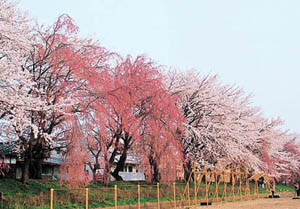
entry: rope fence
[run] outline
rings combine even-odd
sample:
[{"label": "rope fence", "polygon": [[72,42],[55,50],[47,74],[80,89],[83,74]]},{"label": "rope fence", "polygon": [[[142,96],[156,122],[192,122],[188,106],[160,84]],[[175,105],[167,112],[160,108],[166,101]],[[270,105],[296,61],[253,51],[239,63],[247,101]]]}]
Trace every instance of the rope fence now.
[{"label": "rope fence", "polygon": [[[174,182],[166,184],[147,184],[129,183],[110,185],[91,186],[87,188],[75,189],[60,189],[52,188],[47,192],[36,195],[17,194],[13,197],[3,194],[0,195],[6,197],[5,201],[0,201],[1,208],[16,208],[21,209],[26,208],[45,209],[82,208],[86,209],[91,208],[123,209],[127,208],[138,209],[162,209],[194,207],[201,205],[209,205],[213,203],[219,203],[231,201],[241,201],[267,197],[271,192],[270,184],[266,183],[264,188],[258,185],[258,175],[254,178],[246,172],[234,171],[220,171],[198,170],[194,169],[186,183]],[[277,193],[285,191],[276,190]]]}]

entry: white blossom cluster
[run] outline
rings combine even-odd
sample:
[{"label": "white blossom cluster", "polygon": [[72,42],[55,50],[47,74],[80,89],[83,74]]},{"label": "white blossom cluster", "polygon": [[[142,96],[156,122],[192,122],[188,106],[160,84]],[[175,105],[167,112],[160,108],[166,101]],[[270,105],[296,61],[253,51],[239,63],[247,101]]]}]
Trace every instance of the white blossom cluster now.
[{"label": "white blossom cluster", "polygon": [[189,158],[204,165],[215,166],[224,159],[227,159],[225,165],[238,165],[251,170],[258,172],[264,171],[274,176],[279,177],[288,171],[299,171],[300,165],[299,155],[291,153],[288,149],[285,149],[285,145],[295,139],[295,136],[279,129],[283,121],[279,119],[269,120],[263,117],[259,108],[251,107],[251,95],[245,95],[242,89],[231,85],[222,85],[218,80],[217,75],[210,75],[202,76],[193,71],[185,72],[179,72],[173,71],[165,77],[166,84],[171,92],[179,97],[178,105],[180,106],[185,116],[185,135],[181,140],[183,147],[184,154]]}]

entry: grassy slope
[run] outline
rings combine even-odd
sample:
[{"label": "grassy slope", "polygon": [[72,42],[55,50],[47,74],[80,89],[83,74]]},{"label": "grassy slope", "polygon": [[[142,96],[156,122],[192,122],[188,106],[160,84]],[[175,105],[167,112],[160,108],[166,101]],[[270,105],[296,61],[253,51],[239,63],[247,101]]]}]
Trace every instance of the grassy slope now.
[{"label": "grassy slope", "polygon": [[[34,180],[30,180],[28,184],[24,185],[20,182],[16,180],[12,179],[0,179],[0,192],[4,192],[4,196],[20,208],[48,208],[49,198],[49,194],[50,188],[56,189],[56,195],[62,194],[63,195],[70,194],[69,196],[76,194],[71,192],[65,185],[61,185],[56,181]],[[111,183],[107,185],[105,185],[98,183],[93,183],[88,186],[90,189],[90,203],[96,207],[105,206],[109,206],[113,205],[113,190],[115,183]],[[117,182],[118,188],[122,189],[125,193],[125,190],[133,194],[137,188],[137,183],[121,182]],[[37,205],[30,207],[26,206],[24,202],[30,197],[34,198],[39,196],[41,200],[43,198],[44,203],[41,205],[46,205],[43,207],[37,207]],[[145,186],[145,193],[151,193],[151,189],[153,194],[151,198],[141,199],[141,202],[148,201],[150,202],[155,201],[155,186],[149,185]],[[80,197],[83,196],[81,203],[70,205],[71,203],[67,205],[54,208],[76,208],[80,208],[83,206],[82,202],[84,202],[84,194],[80,194]],[[276,185],[276,192],[284,191],[288,191],[293,192],[293,186]],[[118,204],[133,204],[136,202],[130,197],[124,197],[124,199],[119,199]],[[99,197],[102,193],[106,193],[106,195],[102,197],[102,203]],[[97,199],[97,203],[92,200],[93,196]],[[264,193],[268,191],[261,189],[260,192]],[[63,199],[66,203],[70,201],[69,199]],[[184,185],[177,185],[183,189],[184,189]],[[106,192],[99,193],[100,190],[106,190]],[[34,199],[33,202],[38,202],[38,200]],[[162,198],[160,199],[170,199],[168,198]],[[212,184],[211,187],[215,187]],[[193,187],[191,183],[191,188]]]},{"label": "grassy slope", "polygon": [[14,179],[0,179],[0,192],[2,192],[6,194],[14,196],[18,193],[37,194],[48,192],[50,188],[61,188],[61,187],[57,182],[51,181],[45,181],[31,180],[30,179],[28,184],[22,184],[21,182]]}]

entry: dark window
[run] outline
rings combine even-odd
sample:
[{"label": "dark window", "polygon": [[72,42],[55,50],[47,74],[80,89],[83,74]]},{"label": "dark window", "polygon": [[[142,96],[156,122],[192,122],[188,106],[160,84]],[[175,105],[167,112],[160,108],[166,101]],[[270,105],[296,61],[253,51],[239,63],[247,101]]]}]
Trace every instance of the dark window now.
[{"label": "dark window", "polygon": [[51,175],[52,174],[52,170],[51,166],[45,165],[42,167],[42,174],[45,175]]},{"label": "dark window", "polygon": [[132,172],[133,169],[132,166],[127,167],[129,168],[129,172]]}]

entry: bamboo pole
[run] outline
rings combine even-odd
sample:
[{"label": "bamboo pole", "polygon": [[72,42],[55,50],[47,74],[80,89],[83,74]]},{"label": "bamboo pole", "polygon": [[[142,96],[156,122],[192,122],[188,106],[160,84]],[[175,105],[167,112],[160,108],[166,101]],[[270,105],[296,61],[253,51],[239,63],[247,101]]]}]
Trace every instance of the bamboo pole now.
[{"label": "bamboo pole", "polygon": [[240,182],[239,180],[240,185],[239,186],[240,196],[240,200],[242,200],[242,174],[241,171],[239,177],[240,175]]},{"label": "bamboo pole", "polygon": [[259,191],[258,185],[258,181],[255,181],[255,186],[256,190],[255,195],[257,199]]},{"label": "bamboo pole", "polygon": [[251,190],[249,184],[249,180],[247,176],[246,185],[247,183],[246,188],[248,193],[247,194],[247,199],[249,200],[251,196]]},{"label": "bamboo pole", "polygon": [[232,178],[232,200],[235,201],[235,182],[234,173],[232,170],[232,176],[231,174]]},{"label": "bamboo pole", "polygon": [[197,195],[200,188],[201,184],[204,174],[203,172],[199,172],[196,174],[200,174],[200,177],[196,178],[198,179],[197,184]]},{"label": "bamboo pole", "polygon": [[160,198],[159,187],[159,183],[157,183],[157,208],[160,209]]},{"label": "bamboo pole", "polygon": [[189,189],[189,183],[192,177],[192,173],[193,175],[192,171],[189,175],[189,178],[188,178],[186,186],[185,186],[183,194],[181,196],[181,204],[183,204],[185,193],[186,195],[186,191],[187,193]]},{"label": "bamboo pole", "polygon": [[224,195],[224,201],[227,201],[227,181],[226,176],[227,178],[226,173],[226,172],[224,169],[223,173],[224,171],[223,175],[224,179],[224,193],[223,191]]},{"label": "bamboo pole", "polygon": [[50,190],[50,209],[53,209],[53,194],[54,190],[52,187]]},{"label": "bamboo pole", "polygon": [[190,194],[189,182],[188,181],[187,188],[188,202],[189,207],[191,207]]},{"label": "bamboo pole", "polygon": [[193,170],[194,174],[194,204],[197,205],[197,180],[196,171],[195,162],[194,164]]},{"label": "bamboo pole", "polygon": [[115,205],[115,209],[117,209],[117,185],[115,185],[114,188],[114,199]]},{"label": "bamboo pole", "polygon": [[218,203],[218,189],[219,183],[218,178],[218,174],[219,173],[215,172],[215,178],[216,190],[215,194],[216,196],[216,200]]},{"label": "bamboo pole", "polygon": [[205,167],[205,181],[206,195],[206,201],[208,206],[208,194],[209,196],[208,191],[208,185],[207,181],[208,181],[207,175],[207,171]]},{"label": "bamboo pole", "polygon": [[245,191],[245,199],[248,200],[248,174],[246,170],[245,175],[245,188],[246,186]]},{"label": "bamboo pole", "polygon": [[89,190],[87,187],[85,190],[86,203],[85,208],[88,209],[88,200]]},{"label": "bamboo pole", "polygon": [[258,180],[257,183],[257,198],[259,198],[259,189]]}]

